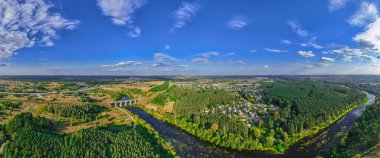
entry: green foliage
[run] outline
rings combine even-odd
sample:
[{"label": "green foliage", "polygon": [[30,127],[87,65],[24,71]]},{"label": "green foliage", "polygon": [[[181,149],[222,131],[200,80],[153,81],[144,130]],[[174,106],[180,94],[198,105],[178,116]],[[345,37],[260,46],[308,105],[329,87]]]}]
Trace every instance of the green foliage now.
[{"label": "green foliage", "polygon": [[21,106],[21,102],[11,101],[2,100],[1,102],[0,100],[0,110],[8,110],[20,107]]},{"label": "green foliage", "polygon": [[38,85],[34,87],[36,90],[41,91],[45,91],[49,89],[45,87],[47,86],[42,85]]},{"label": "green foliage", "polygon": [[88,158],[95,157],[158,157],[174,157],[159,144],[157,139],[154,134],[141,125],[136,125],[135,130],[130,130],[132,127],[125,128],[125,130],[115,131],[110,131],[106,128],[90,129],[81,130],[74,134],[67,135],[61,134],[56,134],[46,131],[41,131],[39,127],[35,125],[35,121],[30,113],[24,113],[17,116],[6,125],[7,134],[12,136],[12,142],[6,147],[4,157],[53,157],[84,157]]},{"label": "green foliage", "polygon": [[149,89],[150,92],[157,92],[166,90],[169,86],[169,82],[167,81],[163,83],[163,84],[152,87],[154,88]]},{"label": "green foliage", "polygon": [[116,92],[108,90],[101,89],[96,92],[100,93],[104,93],[110,95],[115,101],[119,101],[122,97],[127,97],[131,99],[135,98],[139,96],[144,95],[144,92],[140,89],[134,88],[130,88],[132,89],[124,90],[126,91]]},{"label": "green foliage", "polygon": [[339,85],[327,84],[299,83],[286,82],[281,82],[277,83],[268,83],[264,85],[264,95],[263,102],[267,104],[273,104],[282,108],[279,118],[276,119],[291,134],[300,132],[307,129],[310,129],[323,123],[332,120],[351,108],[355,107],[364,102],[366,98],[365,94],[355,90],[351,90],[345,87]]},{"label": "green foliage", "polygon": [[169,94],[166,93],[162,93],[158,95],[151,101],[153,104],[161,105],[161,106],[165,105],[168,101],[170,97]]},{"label": "green foliage", "polygon": [[74,104],[62,105],[54,104],[50,104],[46,106],[46,111],[50,112],[63,117],[70,117],[83,120],[84,121],[89,121],[94,120],[95,116],[104,110],[105,109],[92,104],[78,105]]},{"label": "green foliage", "polygon": [[96,102],[98,101],[95,99],[90,98],[87,93],[79,93],[79,95],[81,102],[91,103]]},{"label": "green foliage", "polygon": [[64,82],[60,87],[61,91],[62,90],[66,89],[72,91],[78,90],[81,86],[81,85],[76,84],[78,83],[72,82]]},{"label": "green foliage", "polygon": [[332,149],[331,153],[331,157],[343,158],[348,157],[354,157],[355,155],[359,155],[375,146],[375,145],[379,144],[380,136],[380,103],[376,104],[368,107],[353,126],[337,145]]},{"label": "green foliage", "polygon": [[163,103],[168,100],[175,101],[173,110],[176,117],[174,122],[173,118],[169,121],[204,140],[226,147],[242,150],[272,149],[278,151],[285,151],[290,143],[300,137],[299,132],[306,130],[316,128],[321,125],[333,120],[346,111],[364,102],[366,97],[363,93],[337,85],[298,83],[276,83],[263,84],[263,98],[262,102],[276,106],[278,110],[272,110],[268,109],[267,113],[258,113],[261,117],[253,127],[248,126],[238,115],[228,115],[228,113],[217,112],[212,114],[204,112],[207,109],[212,109],[219,105],[224,105],[239,101],[241,98],[234,93],[228,92],[223,90],[208,88],[197,88],[171,87],[160,95],[155,98],[157,103]]}]

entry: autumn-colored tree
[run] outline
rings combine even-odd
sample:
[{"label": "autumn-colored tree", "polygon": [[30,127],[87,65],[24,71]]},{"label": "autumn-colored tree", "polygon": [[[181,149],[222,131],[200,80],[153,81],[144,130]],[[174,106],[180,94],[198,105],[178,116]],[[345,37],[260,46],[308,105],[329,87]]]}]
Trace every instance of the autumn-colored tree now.
[{"label": "autumn-colored tree", "polygon": [[217,123],[213,123],[211,127],[211,130],[214,132],[218,130],[219,129],[219,125]]}]

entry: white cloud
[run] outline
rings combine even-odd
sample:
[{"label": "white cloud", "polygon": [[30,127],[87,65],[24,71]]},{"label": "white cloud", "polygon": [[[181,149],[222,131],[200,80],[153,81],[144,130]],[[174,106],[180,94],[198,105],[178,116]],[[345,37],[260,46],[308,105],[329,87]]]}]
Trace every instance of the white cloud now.
[{"label": "white cloud", "polygon": [[230,52],[223,55],[226,56],[232,56],[236,54],[234,52]]},{"label": "white cloud", "polygon": [[159,62],[161,63],[156,63],[151,66],[156,67],[164,67],[171,66],[171,64],[169,63],[163,62]]},{"label": "white cloud", "polygon": [[325,51],[320,52],[323,54],[329,54],[329,52]]},{"label": "white cloud", "polygon": [[197,55],[200,56],[207,58],[214,56],[218,56],[221,54],[218,52],[212,51],[214,52],[208,52],[200,54]]},{"label": "white cloud", "polygon": [[300,46],[305,47],[309,46],[305,43],[300,43]]},{"label": "white cloud", "polygon": [[129,30],[128,35],[134,38],[136,38],[140,36],[141,32],[141,28],[134,26],[133,22],[133,14],[140,8],[146,4],[147,4],[147,0],[97,0],[97,4],[100,8],[101,9],[103,14],[107,16],[110,16],[112,21],[115,25],[124,26],[128,26]]},{"label": "white cloud", "polygon": [[372,56],[366,55],[365,55],[361,55],[357,57],[361,60],[369,61],[374,62],[378,61],[376,60],[378,59]]},{"label": "white cloud", "polygon": [[289,40],[283,40],[280,42],[287,45],[291,45],[293,43]]},{"label": "white cloud", "polygon": [[378,9],[377,9],[375,4],[374,3],[362,2],[361,5],[360,9],[352,16],[349,22],[353,25],[358,26],[364,26],[364,31],[356,35],[353,39],[358,45],[364,48],[373,49],[373,51],[375,51],[379,52],[380,50],[380,18],[378,14]]},{"label": "white cloud", "polygon": [[351,62],[352,60],[352,56],[347,55],[343,55],[341,59],[344,61]]},{"label": "white cloud", "polygon": [[170,50],[171,49],[170,44],[169,46],[168,44],[164,46],[165,51],[166,50]]},{"label": "white cloud", "polygon": [[356,26],[364,26],[375,21],[378,17],[378,11],[375,4],[374,3],[362,2],[361,5],[360,9],[352,16],[348,19],[348,21],[351,25]]},{"label": "white cloud", "polygon": [[135,61],[122,61],[124,62],[120,62],[112,65],[102,65],[101,68],[114,68],[118,67],[133,66],[137,66],[142,64],[141,62]]},{"label": "white cloud", "polygon": [[303,57],[310,58],[308,57],[313,57],[316,55],[312,53],[314,52],[310,51],[298,51],[297,54]]},{"label": "white cloud", "polygon": [[329,3],[328,8],[330,12],[332,12],[340,9],[345,7],[347,2],[350,0],[329,0]]},{"label": "white cloud", "polygon": [[264,50],[269,52],[278,53],[287,52],[287,50],[283,50],[270,48],[264,48]]},{"label": "white cloud", "polygon": [[303,37],[308,36],[308,32],[302,28],[302,26],[296,21],[288,21],[288,24],[294,32],[298,35]]},{"label": "white cloud", "polygon": [[321,59],[320,60],[324,62],[333,62],[336,60],[333,58],[325,57],[321,57]]},{"label": "white cloud", "polygon": [[158,52],[156,53],[154,53],[154,59],[157,61],[162,61],[166,59],[170,60],[171,61],[177,61],[177,59],[176,58],[164,53]]},{"label": "white cloud", "polygon": [[269,68],[269,66],[268,65],[264,65],[263,68]]},{"label": "white cloud", "polygon": [[236,63],[241,64],[245,64],[245,62],[241,60],[237,60]]},{"label": "white cloud", "polygon": [[194,59],[193,58],[192,63],[197,64],[201,64],[208,63],[209,62],[207,58],[195,58],[197,59]]},{"label": "white cloud", "polygon": [[243,15],[238,15],[240,16],[235,16],[226,23],[226,26],[229,28],[237,30],[241,29],[245,27],[249,24],[249,21],[247,17]]},{"label": "white cloud", "polygon": [[128,30],[128,35],[131,37],[136,38],[140,37],[141,33],[141,28],[136,26],[135,27],[131,27],[129,31]]},{"label": "white cloud", "polygon": [[189,67],[189,65],[178,65],[178,67],[185,68]]},{"label": "white cloud", "polygon": [[378,50],[380,50],[380,18],[377,18],[375,22],[371,24],[368,25],[364,32],[360,33],[353,38],[354,41],[358,43],[361,47],[368,48],[374,48]]},{"label": "white cloud", "polygon": [[31,47],[35,45],[48,46],[54,46],[54,39],[59,39],[58,31],[62,29],[73,29],[77,27],[79,21],[73,20],[69,20],[63,17],[58,13],[52,10],[53,5],[45,3],[43,0],[27,0],[23,1],[7,0],[1,0],[0,3],[0,58],[6,58],[16,54],[15,51],[27,47]]},{"label": "white cloud", "polygon": [[178,29],[183,27],[188,23],[186,22],[190,22],[195,15],[196,17],[196,15],[199,10],[201,6],[197,3],[193,2],[182,2],[178,9],[173,13],[174,22],[172,26],[171,30],[173,33],[175,29]]},{"label": "white cloud", "polygon": [[355,49],[347,47],[344,47],[340,49],[332,50],[330,52],[331,54],[335,54],[340,55],[342,60],[347,61],[351,61],[354,57],[361,60],[370,61],[377,61],[377,59],[369,54],[379,54],[380,52],[379,50],[367,48],[359,49],[357,48]]},{"label": "white cloud", "polygon": [[324,48],[324,47],[316,43],[316,39],[318,38],[314,37],[308,42],[308,45],[316,49],[320,49]]}]

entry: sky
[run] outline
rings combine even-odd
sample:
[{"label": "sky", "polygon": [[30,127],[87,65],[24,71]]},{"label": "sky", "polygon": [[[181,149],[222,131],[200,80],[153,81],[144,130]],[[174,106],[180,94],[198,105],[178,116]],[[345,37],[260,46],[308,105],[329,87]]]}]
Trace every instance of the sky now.
[{"label": "sky", "polygon": [[380,1],[374,0],[267,0],[263,1],[251,0],[103,0],[0,0],[0,75],[144,75],[299,75],[380,74]]}]

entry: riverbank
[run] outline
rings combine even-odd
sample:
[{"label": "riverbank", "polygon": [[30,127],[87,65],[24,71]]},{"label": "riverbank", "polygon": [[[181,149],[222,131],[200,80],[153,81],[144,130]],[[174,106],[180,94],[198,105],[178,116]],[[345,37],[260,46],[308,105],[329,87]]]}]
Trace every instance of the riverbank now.
[{"label": "riverbank", "polygon": [[[364,100],[356,106],[353,107],[346,110],[341,114],[337,117],[331,120],[319,127],[300,133],[297,139],[294,139],[287,144],[289,144],[285,150],[281,152],[279,152],[274,148],[263,148],[256,150],[250,151],[252,150],[241,150],[241,152],[251,154],[257,154],[257,153],[265,155],[272,155],[269,157],[274,157],[283,155],[287,153],[290,148],[304,139],[308,139],[309,137],[313,137],[323,132],[324,131],[333,124],[334,124],[341,119],[351,111],[359,107],[364,105],[369,99],[367,98]],[[185,130],[187,129],[183,127],[178,125],[177,120],[173,120],[169,118],[168,118],[163,115],[158,113],[151,110],[146,109],[142,106],[135,106],[143,110],[154,117],[164,122],[165,123],[178,127],[188,133],[200,140],[203,141],[211,143],[207,140],[204,140],[199,137],[196,136],[196,133],[194,133],[190,130]],[[230,151],[233,150],[239,151],[239,150],[228,148],[226,149]],[[225,147],[219,146],[213,143],[212,144],[214,145],[221,148],[227,148]]]}]

